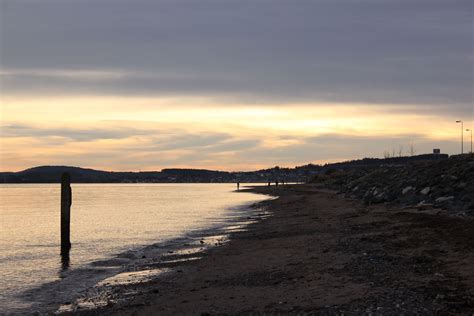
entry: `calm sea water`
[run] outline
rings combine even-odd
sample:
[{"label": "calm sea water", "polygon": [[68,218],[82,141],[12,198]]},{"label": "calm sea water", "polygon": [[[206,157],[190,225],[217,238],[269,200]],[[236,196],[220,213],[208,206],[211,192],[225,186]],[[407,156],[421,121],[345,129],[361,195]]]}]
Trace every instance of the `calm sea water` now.
[{"label": "calm sea water", "polygon": [[[136,249],[153,243],[164,242],[185,236],[189,232],[216,227],[242,215],[236,212],[236,207],[260,201],[267,197],[248,193],[234,193],[234,184],[77,184],[72,186],[73,194],[73,203],[71,213],[71,238],[73,245],[70,255],[70,264],[68,271],[80,270],[94,261],[110,258],[131,249]],[[13,312],[35,307],[35,297],[30,290],[47,284],[65,282],[65,276],[59,253],[59,224],[60,185],[55,184],[17,184],[13,185],[0,185],[0,275],[0,312]],[[62,294],[67,296],[68,287],[63,286]]]}]

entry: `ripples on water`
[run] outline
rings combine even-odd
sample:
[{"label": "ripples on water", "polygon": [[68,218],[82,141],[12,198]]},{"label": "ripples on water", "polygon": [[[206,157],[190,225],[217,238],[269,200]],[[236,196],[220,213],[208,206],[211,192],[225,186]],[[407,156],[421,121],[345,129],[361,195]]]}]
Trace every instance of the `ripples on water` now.
[{"label": "ripples on water", "polygon": [[[236,206],[261,201],[266,197],[248,193],[233,193],[234,185],[230,184],[79,184],[73,185],[73,204],[71,210],[71,239],[73,244],[68,261],[59,257],[59,224],[60,186],[55,184],[0,185],[1,238],[0,243],[0,271],[2,278],[0,285],[0,312],[34,309],[48,300],[54,289],[67,289],[61,291],[62,298],[66,299],[80,289],[79,280],[85,285],[98,280],[114,272],[113,267],[90,264],[102,260],[115,258],[119,254],[154,243],[163,243],[182,237],[191,232],[216,227],[241,216],[241,212],[236,212]],[[44,289],[45,283],[52,289],[51,293]]]}]

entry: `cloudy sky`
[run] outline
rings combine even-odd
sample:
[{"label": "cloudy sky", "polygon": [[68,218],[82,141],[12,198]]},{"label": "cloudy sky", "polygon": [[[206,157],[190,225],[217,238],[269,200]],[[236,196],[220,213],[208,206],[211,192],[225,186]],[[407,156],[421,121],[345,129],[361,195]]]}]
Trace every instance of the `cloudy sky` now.
[{"label": "cloudy sky", "polygon": [[[385,151],[407,153],[411,144],[419,154],[438,148],[449,154],[460,152],[460,127],[456,120],[463,119],[465,128],[473,128],[473,0],[316,0],[312,1],[180,0],[164,1],[146,0],[0,0],[1,171],[14,171],[38,165],[71,165],[112,170],[158,170],[168,167],[185,167],[233,170],[249,170],[277,165],[288,166],[369,157],[382,157]],[[466,132],[465,139],[468,151],[469,137]]]}]

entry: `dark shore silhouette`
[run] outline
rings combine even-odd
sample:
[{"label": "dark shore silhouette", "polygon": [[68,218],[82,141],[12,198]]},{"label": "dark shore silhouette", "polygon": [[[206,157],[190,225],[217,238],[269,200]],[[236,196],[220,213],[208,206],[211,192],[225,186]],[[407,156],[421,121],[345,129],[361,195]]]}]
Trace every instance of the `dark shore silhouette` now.
[{"label": "dark shore silhouette", "polygon": [[0,172],[0,181],[4,183],[57,183],[64,172],[68,172],[74,179],[75,183],[196,183],[234,183],[238,182],[245,183],[259,182],[263,183],[274,182],[309,182],[315,175],[330,169],[341,169],[371,167],[389,164],[402,165],[418,161],[424,161],[443,160],[449,157],[445,154],[434,155],[430,154],[412,156],[396,157],[382,159],[376,158],[369,158],[322,165],[309,164],[292,168],[276,167],[254,171],[244,172],[233,172],[196,169],[164,169],[160,171],[130,172],[113,172],[66,166],[44,166],[27,169],[19,172]]}]

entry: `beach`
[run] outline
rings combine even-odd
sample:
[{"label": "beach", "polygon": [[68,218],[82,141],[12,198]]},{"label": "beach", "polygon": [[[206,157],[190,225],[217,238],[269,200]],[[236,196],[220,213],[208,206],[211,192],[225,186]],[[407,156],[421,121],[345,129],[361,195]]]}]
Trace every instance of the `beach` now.
[{"label": "beach", "polygon": [[323,315],[344,314],[455,314],[464,315],[474,313],[474,220],[469,217],[452,216],[446,211],[438,209],[419,211],[415,209],[392,207],[383,204],[367,206],[356,200],[348,200],[331,191],[312,185],[285,185],[287,186],[253,188],[252,192],[276,196],[274,200],[265,201],[253,206],[255,211],[250,219],[263,218],[249,225],[246,230],[238,230],[232,233],[228,242],[200,254],[198,260],[185,260],[196,256],[188,253],[176,254],[176,262],[160,266],[159,259],[153,269],[171,269],[150,280],[116,287],[107,304],[97,309],[65,311],[82,314],[165,315],[187,314],[197,315],[271,313],[296,314],[314,313]]}]

